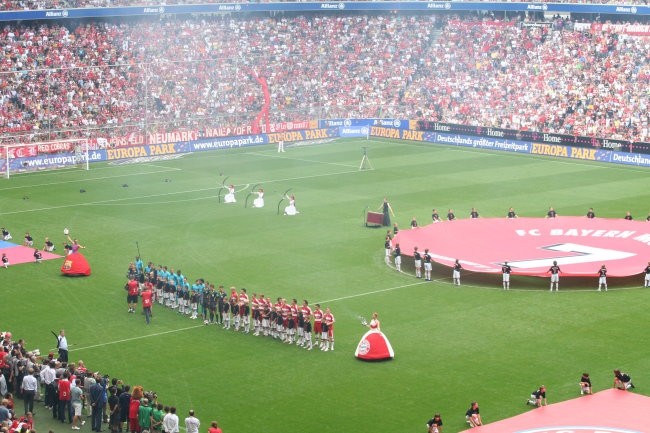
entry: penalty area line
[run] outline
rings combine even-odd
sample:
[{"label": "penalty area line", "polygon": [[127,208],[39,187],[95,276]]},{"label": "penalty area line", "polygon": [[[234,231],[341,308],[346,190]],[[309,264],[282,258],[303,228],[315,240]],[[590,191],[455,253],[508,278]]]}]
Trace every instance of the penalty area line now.
[{"label": "penalty area line", "polygon": [[118,340],[107,342],[97,344],[93,345],[70,349],[70,352],[106,346],[116,344],[153,337],[173,333],[199,328],[205,326],[202,324],[188,327],[182,328],[150,334]]}]

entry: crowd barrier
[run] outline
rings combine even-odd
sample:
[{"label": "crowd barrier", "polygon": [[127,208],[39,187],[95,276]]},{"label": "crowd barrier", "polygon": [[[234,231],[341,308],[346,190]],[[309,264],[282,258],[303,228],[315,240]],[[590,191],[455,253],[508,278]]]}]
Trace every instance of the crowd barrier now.
[{"label": "crowd barrier", "polygon": [[[573,146],[545,142],[541,140],[526,140],[453,133],[443,124],[437,124],[433,131],[418,130],[422,125],[415,121],[395,119],[332,119],[318,121],[320,128],[277,132],[272,133],[213,138],[147,145],[90,150],[88,154],[89,162],[113,161],[228,149],[273,144],[282,141],[286,143],[347,137],[396,139],[473,148],[602,162],[646,167],[650,167],[650,155],[624,151],[624,147],[618,147],[614,150],[598,147]],[[10,171],[15,172],[85,162],[85,156],[73,155],[66,153],[9,158]],[[0,162],[0,171],[6,171],[6,159]],[[481,132],[489,135],[493,133],[489,128]],[[538,134],[538,138],[547,134]]]}]

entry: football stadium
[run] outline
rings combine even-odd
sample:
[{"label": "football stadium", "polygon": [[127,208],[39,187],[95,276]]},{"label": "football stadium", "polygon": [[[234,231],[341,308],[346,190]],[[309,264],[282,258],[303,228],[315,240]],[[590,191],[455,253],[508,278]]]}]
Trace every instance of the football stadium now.
[{"label": "football stadium", "polygon": [[116,0],[25,0],[0,2],[2,62],[0,66],[0,242],[2,294],[1,429],[9,433],[83,431],[151,433],[348,432],[647,432],[650,374],[647,309],[650,293],[650,7],[642,2],[300,2],[247,2]]}]

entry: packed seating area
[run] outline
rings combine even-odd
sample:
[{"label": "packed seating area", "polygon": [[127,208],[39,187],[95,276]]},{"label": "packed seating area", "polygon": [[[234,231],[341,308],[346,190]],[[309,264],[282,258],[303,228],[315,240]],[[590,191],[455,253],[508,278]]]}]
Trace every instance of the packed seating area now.
[{"label": "packed seating area", "polygon": [[[291,17],[178,17],[160,20],[85,22],[69,28],[65,23],[5,23],[0,31],[0,48],[4,57],[0,65],[0,143],[52,140],[69,137],[114,137],[136,133],[250,124],[267,103],[271,122],[294,121],[317,118],[373,117],[406,118],[644,141],[648,140],[650,61],[649,37],[591,30],[589,25],[575,26],[559,20],[553,28],[523,28],[518,21],[502,22],[488,18],[444,19],[438,16],[316,14]],[[269,101],[266,96],[260,79],[268,83]]]},{"label": "packed seating area", "polygon": [[[0,11],[15,10],[52,9],[106,7],[129,6],[149,6],[172,5],[195,4],[228,3],[243,3],[252,2],[252,0],[175,0],[168,1],[164,0],[138,0],[134,1],[128,0],[17,0],[2,0],[0,3]],[[614,4],[648,4],[643,0],[598,0],[594,1],[578,0],[556,0],[552,1],[532,1],[526,3],[579,3]],[[283,1],[296,1],[294,0],[273,0],[274,2]],[[526,0],[509,0],[523,2]],[[471,1],[469,0],[452,0],[455,1]],[[482,1],[496,1],[494,0],[479,0]],[[354,0],[357,1],[369,1],[367,0]],[[264,2],[270,2],[270,0],[264,0]]]}]

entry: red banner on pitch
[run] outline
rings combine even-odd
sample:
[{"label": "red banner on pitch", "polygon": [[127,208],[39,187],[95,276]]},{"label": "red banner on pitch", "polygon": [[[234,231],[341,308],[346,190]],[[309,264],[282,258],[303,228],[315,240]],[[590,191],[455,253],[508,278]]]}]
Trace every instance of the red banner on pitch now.
[{"label": "red banner on pitch", "polygon": [[557,261],[563,276],[597,276],[601,265],[606,264],[609,277],[624,277],[642,273],[650,260],[650,223],[620,219],[573,217],[552,218],[486,218],[446,221],[413,230],[400,231],[393,242],[400,244],[402,254],[411,255],[416,245],[421,253],[427,247],[435,262],[451,267],[458,258],[463,268],[471,271],[489,273],[500,273],[502,264],[507,260],[514,274],[537,276],[548,276],[547,272],[553,261]]}]

